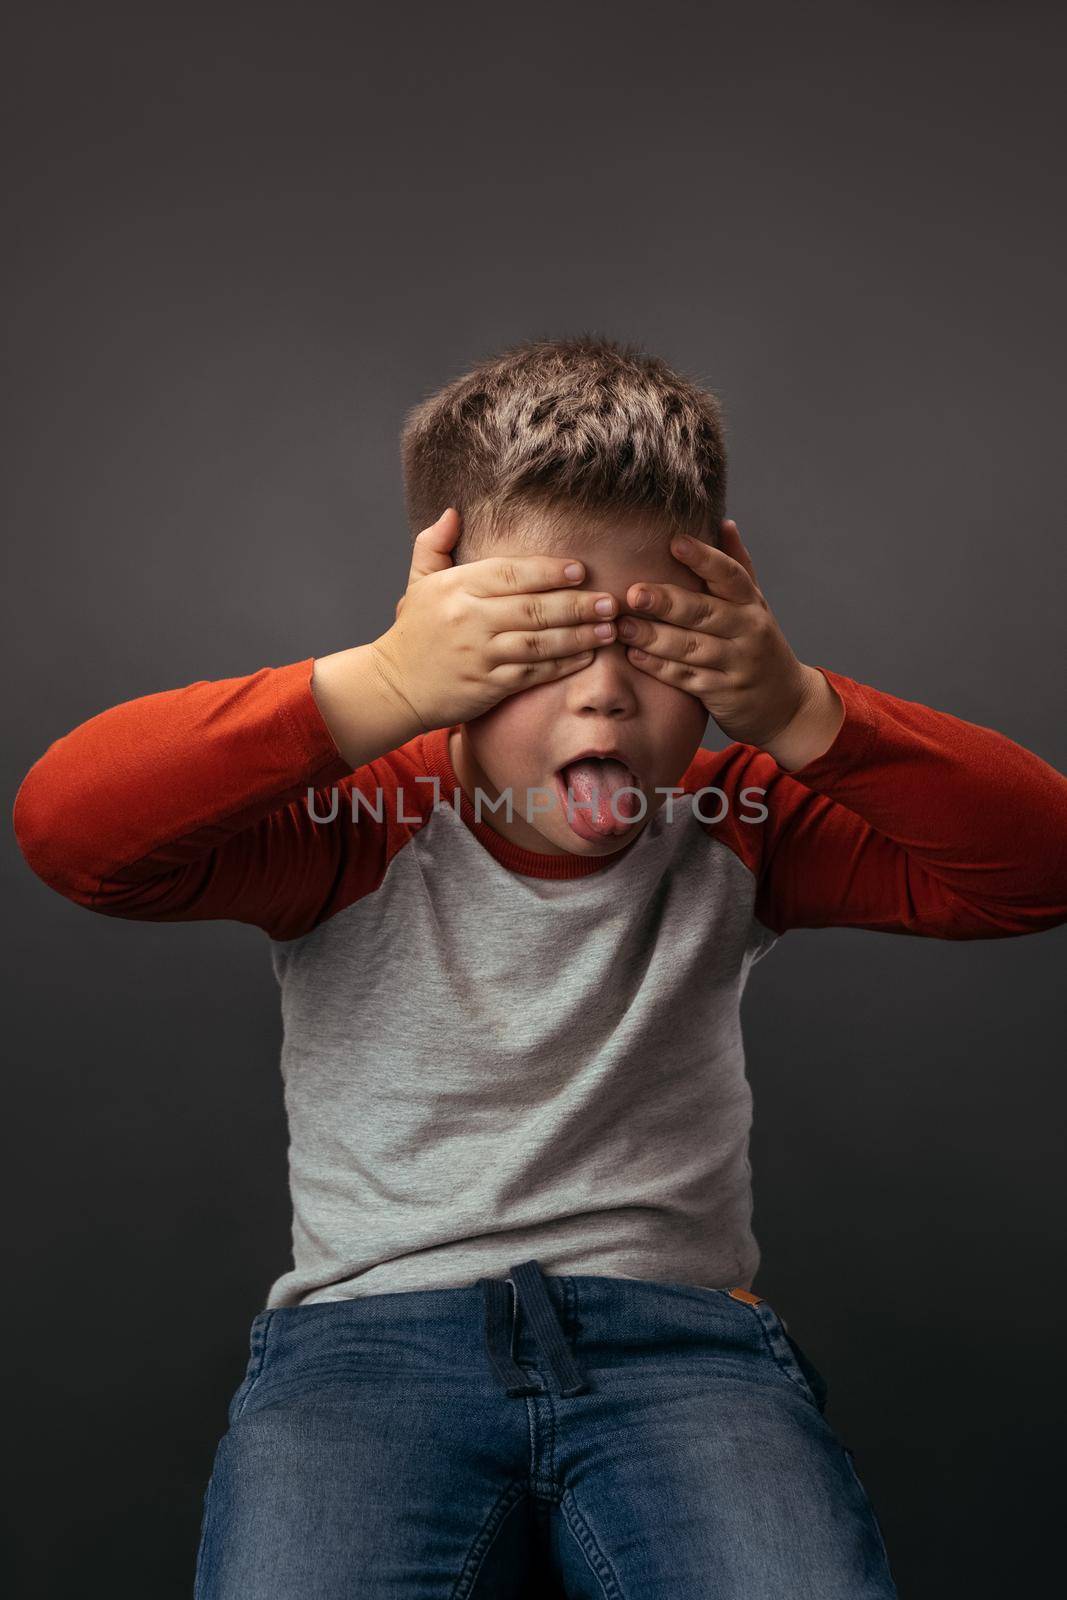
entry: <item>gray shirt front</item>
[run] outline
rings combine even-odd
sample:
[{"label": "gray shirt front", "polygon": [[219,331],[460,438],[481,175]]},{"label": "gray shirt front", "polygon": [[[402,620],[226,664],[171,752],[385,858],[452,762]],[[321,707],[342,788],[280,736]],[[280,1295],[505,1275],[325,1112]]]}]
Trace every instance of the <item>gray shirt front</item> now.
[{"label": "gray shirt front", "polygon": [[687,796],[653,817],[624,854],[596,874],[556,881],[523,875],[494,857],[449,804],[434,810],[391,859],[378,886],[300,938],[271,945],[285,1022],[282,1064],[290,1132],[294,1267],[273,1284],[267,1304],[273,1307],[383,1292],[464,1285],[534,1257],[547,1272],[619,1275],[718,1286],[748,1286],[757,1268],[747,1151],[751,1110],[738,1007],[750,965],[775,939],[753,919],[754,873],[695,819]]}]

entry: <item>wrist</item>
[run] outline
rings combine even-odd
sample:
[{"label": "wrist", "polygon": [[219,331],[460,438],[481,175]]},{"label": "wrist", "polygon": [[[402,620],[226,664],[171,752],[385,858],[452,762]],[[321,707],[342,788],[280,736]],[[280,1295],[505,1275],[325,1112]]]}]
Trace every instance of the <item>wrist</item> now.
[{"label": "wrist", "polygon": [[425,729],[389,671],[375,641],[315,659],[311,684],[314,699],[334,742],[353,770],[405,743]]},{"label": "wrist", "polygon": [[773,738],[763,743],[762,747],[784,771],[794,771],[824,755],[834,742],[844,719],[844,704],[824,673],[815,667],[803,666],[804,683],[799,704],[790,719]]}]

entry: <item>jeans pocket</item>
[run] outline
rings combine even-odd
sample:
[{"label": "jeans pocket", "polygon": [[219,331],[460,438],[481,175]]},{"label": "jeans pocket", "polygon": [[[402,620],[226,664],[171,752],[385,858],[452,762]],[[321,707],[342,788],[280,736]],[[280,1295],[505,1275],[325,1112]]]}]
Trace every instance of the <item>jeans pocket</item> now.
[{"label": "jeans pocket", "polygon": [[789,1334],[781,1317],[765,1299],[750,1307],[762,1325],[768,1347],[778,1365],[820,1413],[824,1412],[828,1394],[828,1385],[824,1377],[798,1342]]},{"label": "jeans pocket", "polygon": [[786,1331],[785,1337],[791,1349],[795,1361],[811,1391],[817,1407],[821,1412],[825,1410],[828,1393],[828,1383],[803,1349]]},{"label": "jeans pocket", "polygon": [[269,1325],[274,1313],[273,1309],[260,1311],[252,1321],[249,1334],[249,1357],[243,1379],[231,1399],[228,1410],[228,1423],[231,1427],[240,1415],[254,1386],[262,1373],[265,1358]]}]

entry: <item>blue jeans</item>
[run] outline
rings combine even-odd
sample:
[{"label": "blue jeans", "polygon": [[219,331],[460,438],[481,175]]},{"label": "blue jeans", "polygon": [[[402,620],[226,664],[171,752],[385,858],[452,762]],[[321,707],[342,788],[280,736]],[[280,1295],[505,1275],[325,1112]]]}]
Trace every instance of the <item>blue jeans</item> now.
[{"label": "blue jeans", "polygon": [[261,1311],[252,1322],[248,1369],[232,1400],[205,1497],[194,1600],[549,1600],[893,1600],[896,1595],[876,1515],[845,1447],[823,1416],[826,1384],[767,1301],[743,1291],[601,1276],[547,1276],[530,1260],[469,1287],[396,1293]]}]

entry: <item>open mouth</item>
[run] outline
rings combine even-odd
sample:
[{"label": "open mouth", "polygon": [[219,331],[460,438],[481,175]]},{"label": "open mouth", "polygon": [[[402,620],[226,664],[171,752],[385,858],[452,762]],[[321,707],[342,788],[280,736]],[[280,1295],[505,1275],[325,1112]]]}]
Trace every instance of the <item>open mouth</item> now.
[{"label": "open mouth", "polygon": [[643,813],[642,795],[636,774],[620,760],[613,757],[586,756],[565,764],[554,774],[562,813],[572,830],[583,840],[596,841],[620,836],[628,831]]}]

